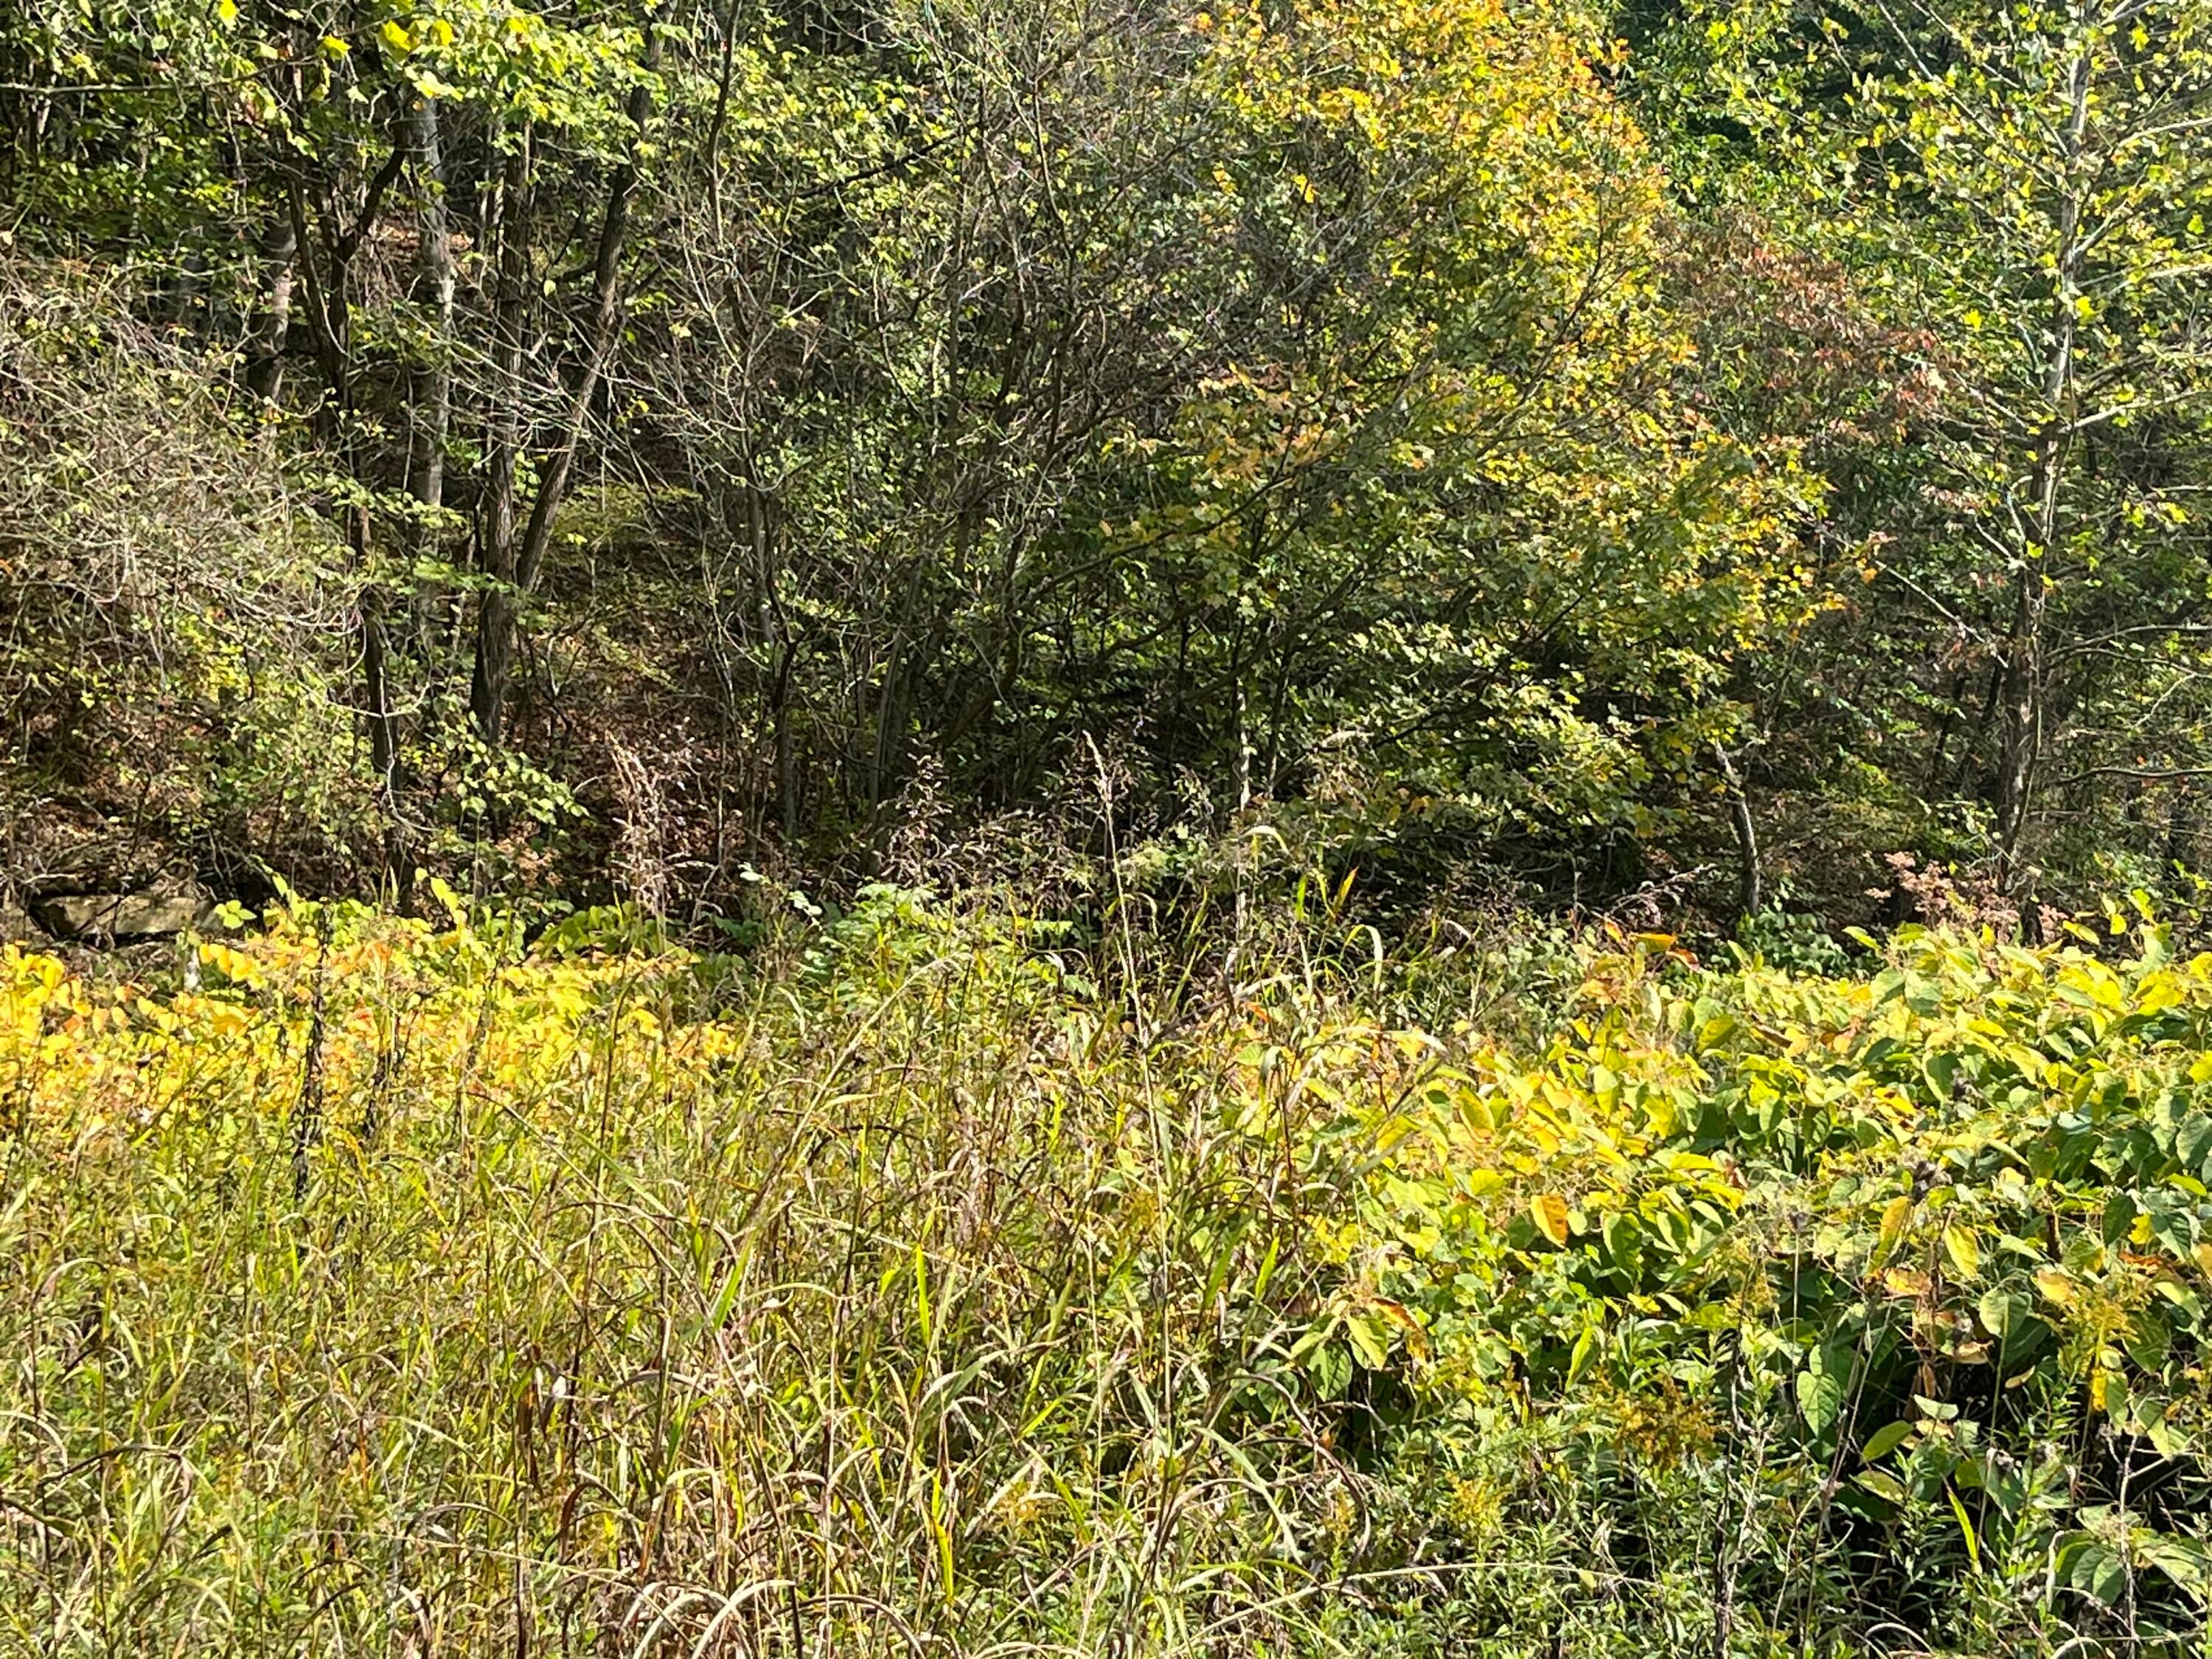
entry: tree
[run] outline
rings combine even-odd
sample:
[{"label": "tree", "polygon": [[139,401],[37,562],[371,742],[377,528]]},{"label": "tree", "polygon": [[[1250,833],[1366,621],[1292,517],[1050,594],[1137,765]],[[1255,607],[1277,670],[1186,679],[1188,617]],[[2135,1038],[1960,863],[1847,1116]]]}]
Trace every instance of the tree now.
[{"label": "tree", "polygon": [[[1820,14],[1691,8],[1675,37],[1698,42],[1698,73],[1657,87],[1717,193],[1758,202],[1779,234],[1833,261],[1893,368],[1887,383],[1911,389],[1891,455],[1857,450],[1839,501],[1838,553],[1877,578],[1851,631],[1837,633],[1832,694],[1849,702],[1870,665],[1888,662],[1890,688],[1917,684],[1925,763],[1887,757],[1889,769],[1932,798],[1964,789],[1986,806],[1990,857],[2003,887],[2024,896],[2052,860],[2078,870],[2105,850],[2186,851],[2191,793],[2207,763],[2205,529],[2198,505],[2212,458],[2202,277],[2212,268],[2212,55],[2204,6],[2123,0],[1942,7],[1878,1]],[[2163,827],[2146,811],[2154,793],[2168,803]],[[1890,718],[1866,710],[1869,733]]]},{"label": "tree", "polygon": [[1788,448],[1741,443],[1705,428],[1679,396],[1692,346],[1663,288],[1670,241],[1664,177],[1633,118],[1606,86],[1613,47],[1572,12],[1363,1],[1285,14],[1237,7],[1205,20],[1212,45],[1200,73],[1229,113],[1205,211],[1231,264],[1199,267],[1239,330],[1168,432],[1147,440],[1139,499],[1108,504],[1127,573],[1125,603],[1100,612],[1109,639],[1174,641],[1157,671],[1158,725],[1188,757],[1228,773],[1231,800],[1309,793],[1332,774],[1372,830],[1442,828],[1492,850],[1566,836],[1620,837],[1632,866],[1659,819],[1640,807],[1673,795],[1734,719],[1726,665],[1747,646],[1788,632],[1807,608],[1795,552],[1814,492]]},{"label": "tree", "polygon": [[2032,882],[2026,843],[2051,761],[2064,757],[2097,660],[2111,652],[2148,665],[2203,626],[2204,586],[2175,568],[2173,542],[2191,532],[2187,497],[2205,480],[2207,363],[2199,293],[2212,264],[2203,217],[2212,208],[2211,9],[2079,0],[2065,7],[1944,18],[1941,34],[1896,30],[1905,64],[1867,86],[1870,143],[1917,157],[1899,182],[1968,255],[1940,276],[1935,294],[1964,331],[1957,349],[1973,378],[1974,395],[1943,447],[1970,507],[1961,525],[2005,565],[2009,589],[1997,653],[2000,725],[1995,808],[1997,849],[2011,885]]}]

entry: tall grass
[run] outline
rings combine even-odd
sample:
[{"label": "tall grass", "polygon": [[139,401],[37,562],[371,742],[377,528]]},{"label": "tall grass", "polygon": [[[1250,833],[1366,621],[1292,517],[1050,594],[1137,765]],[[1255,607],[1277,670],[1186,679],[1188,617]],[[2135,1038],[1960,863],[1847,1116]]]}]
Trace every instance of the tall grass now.
[{"label": "tall grass", "polygon": [[764,980],[705,1006],[698,974],[675,958],[525,959],[501,931],[444,936],[379,923],[212,953],[222,997],[107,995],[11,957],[15,1032],[0,1246],[0,1641],[13,1652],[975,1654],[1283,1651],[1331,1583],[1333,1553],[1370,1504],[1288,1356],[1319,1292],[1295,1117],[1243,1091],[1214,1016],[1150,1043],[1018,941],[847,951],[799,985]]}]

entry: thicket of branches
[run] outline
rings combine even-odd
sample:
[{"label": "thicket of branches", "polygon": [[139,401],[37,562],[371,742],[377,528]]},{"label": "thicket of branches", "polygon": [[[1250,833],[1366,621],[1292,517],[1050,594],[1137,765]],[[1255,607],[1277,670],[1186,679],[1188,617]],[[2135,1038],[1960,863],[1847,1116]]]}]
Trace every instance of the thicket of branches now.
[{"label": "thicket of branches", "polygon": [[2112,881],[2186,890],[2203,847],[2207,258],[2212,74],[2196,0],[1826,9],[1316,0],[1202,10],[1142,0],[369,3],[107,0],[17,8],[0,27],[0,464],[9,738],[0,804],[19,887],[100,886],[167,865],[249,897],[274,881],[407,890],[419,867],[530,894],[625,895],[690,918],[728,910],[753,866],[864,872],[913,823],[979,826],[1109,783],[1121,839],[1173,874],[1231,827],[1304,837],[1384,896],[1488,884],[1574,902],[1656,883],[1718,917],[1784,907],[1850,920],[1898,853],[1959,867],[2027,918]]}]

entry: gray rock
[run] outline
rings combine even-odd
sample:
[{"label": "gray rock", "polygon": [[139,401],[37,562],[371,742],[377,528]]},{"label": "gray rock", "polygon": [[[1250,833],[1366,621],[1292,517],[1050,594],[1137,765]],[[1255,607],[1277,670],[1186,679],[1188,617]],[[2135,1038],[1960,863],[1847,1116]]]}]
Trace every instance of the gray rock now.
[{"label": "gray rock", "polygon": [[156,888],[130,894],[90,895],[45,899],[33,904],[33,914],[47,932],[58,938],[83,940],[122,940],[174,935],[195,926],[211,907],[206,895],[191,888]]}]

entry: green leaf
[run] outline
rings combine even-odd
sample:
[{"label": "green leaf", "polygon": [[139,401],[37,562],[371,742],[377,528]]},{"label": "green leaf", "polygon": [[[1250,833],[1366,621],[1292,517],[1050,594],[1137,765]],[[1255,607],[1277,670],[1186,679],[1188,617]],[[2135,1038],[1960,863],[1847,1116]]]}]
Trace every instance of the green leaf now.
[{"label": "green leaf", "polygon": [[1577,1340],[1571,1355],[1567,1376],[1568,1384],[1572,1385],[1583,1374],[1595,1350],[1596,1333],[1595,1327],[1586,1327]]},{"label": "green leaf", "polygon": [[1839,1413],[1844,1395],[1844,1377],[1832,1371],[1809,1370],[1799,1373],[1794,1384],[1800,1410],[1809,1429],[1817,1435],[1823,1432],[1833,1424]]},{"label": "green leaf", "polygon": [[2123,1343],[2130,1358],[2146,1372],[2155,1374],[2162,1367],[2172,1346],[2172,1328],[2155,1308],[2145,1307],[2135,1311],[2123,1336]]},{"label": "green leaf", "polygon": [[2001,1339],[2008,1339],[2016,1331],[2031,1310],[2025,1298],[2002,1287],[1995,1287],[1984,1292],[1978,1301],[1977,1312],[1982,1324],[1990,1334]]},{"label": "green leaf", "polygon": [[1333,1341],[1324,1341],[1316,1345],[1306,1357],[1305,1364],[1318,1394],[1325,1400],[1341,1399],[1348,1387],[1353,1371],[1352,1357],[1346,1345]]},{"label": "green leaf", "polygon": [[2202,1602],[2206,1599],[2208,1588],[2212,1588],[2212,1555],[2209,1555],[2205,1546],[2195,1540],[2169,1534],[2137,1534],[2136,1547],[2141,1558]]},{"label": "green leaf", "polygon": [[2132,1196],[2124,1192],[2115,1192],[2110,1196],[2104,1208],[2101,1231],[2103,1242],[2108,1245],[2119,1245],[2127,1242],[2139,1210]]},{"label": "green leaf", "polygon": [[1643,1255],[1643,1230],[1637,1218],[1626,1211],[1607,1215],[1601,1226],[1601,1236],[1607,1258],[1614,1268],[1632,1279],[1640,1273]]},{"label": "green leaf", "polygon": [[2212,1149],[2212,1116],[2200,1112],[2193,1112],[2182,1121],[2176,1132],[2175,1147],[2177,1158],[2185,1167],[2192,1170],[2201,1170],[2206,1152]]},{"label": "green leaf", "polygon": [[1966,1547],[1970,1565],[1974,1571],[1980,1571],[1979,1547],[1977,1533],[1955,1489],[1947,1485],[1944,1490]]},{"label": "green leaf", "polygon": [[1345,1330],[1360,1364],[1370,1370],[1381,1370],[1387,1364],[1389,1341],[1387,1334],[1379,1322],[1363,1314],[1348,1316],[1345,1322]]},{"label": "green leaf", "polygon": [[1861,1452],[1862,1461],[1869,1463],[1877,1462],[1898,1447],[1913,1433],[1916,1425],[1911,1421],[1899,1420],[1887,1424],[1869,1437]]},{"label": "green leaf", "polygon": [[2142,1426],[2154,1449],[2163,1457],[2177,1459],[2190,1454],[2194,1449],[2195,1441],[2184,1426],[2172,1424],[2162,1410],[2150,1415]]},{"label": "green leaf", "polygon": [[2118,1606],[2128,1583],[2126,1564],[2118,1555],[2093,1534],[2075,1534],[2059,1551],[2056,1565],[2061,1583],[2107,1607]]}]

